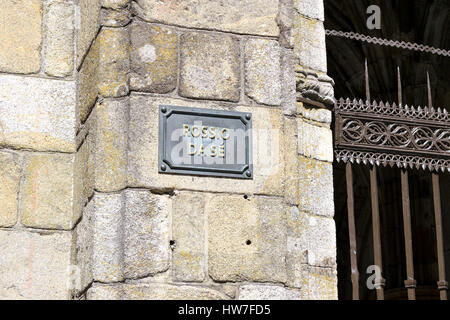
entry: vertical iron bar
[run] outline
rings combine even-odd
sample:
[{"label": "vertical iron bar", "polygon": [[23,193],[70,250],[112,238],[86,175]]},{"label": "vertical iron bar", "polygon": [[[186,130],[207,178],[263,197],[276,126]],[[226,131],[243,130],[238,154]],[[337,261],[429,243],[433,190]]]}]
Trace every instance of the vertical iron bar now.
[{"label": "vertical iron bar", "polygon": [[435,217],[436,231],[437,243],[438,265],[439,271],[439,275],[438,288],[440,292],[440,296],[441,300],[447,300],[447,296],[448,284],[446,280],[445,261],[444,251],[442,222],[441,209],[440,185],[439,181],[440,181],[438,173],[432,173],[433,194]]},{"label": "vertical iron bar", "polygon": [[414,272],[413,249],[412,241],[411,220],[410,207],[409,188],[408,171],[402,168],[401,173],[402,197],[403,219],[404,230],[405,244],[406,262],[407,272],[407,280],[405,280],[405,287],[407,288],[408,296],[408,300],[416,300],[415,294],[416,282],[414,278]]},{"label": "vertical iron bar", "polygon": [[428,107],[431,108],[433,107],[431,91],[431,87],[429,75],[429,73],[427,70],[427,85],[428,101]]},{"label": "vertical iron bar", "polygon": [[368,103],[370,104],[371,103],[370,86],[369,77],[368,66],[368,62],[366,57],[365,62],[365,75],[366,93],[366,98]]},{"label": "vertical iron bar", "polygon": [[380,229],[379,206],[378,195],[377,172],[377,167],[374,165],[370,170],[371,199],[372,213],[373,238],[374,248],[374,261],[375,265],[379,268],[380,272],[376,279],[377,299],[380,300],[384,300],[384,291],[385,281],[382,277],[382,272],[383,268],[382,261],[382,253],[381,242]]},{"label": "vertical iron bar", "polygon": [[[438,260],[439,280],[437,283],[440,294],[440,300],[447,300],[448,281],[446,281],[445,260],[443,239],[442,216],[441,206],[440,185],[440,178],[438,173],[432,173],[432,177],[433,195],[435,218],[436,234],[436,240]],[[431,108],[433,107],[430,78],[429,79],[429,74],[427,71],[427,81],[428,103],[428,107]]]},{"label": "vertical iron bar", "polygon": [[[410,207],[409,188],[409,180],[408,173],[407,169],[402,169],[401,172],[402,203],[403,221],[404,230],[406,262],[407,272],[407,280],[405,280],[405,288],[407,288],[408,296],[408,300],[416,300],[415,294],[416,282],[414,278],[414,272],[413,249],[412,242],[411,219]],[[401,75],[399,66],[397,67],[398,85],[398,97],[399,105],[402,106],[402,90]]]},{"label": "vertical iron bar", "polygon": [[399,106],[402,106],[402,90],[401,75],[399,65],[397,68],[398,90],[398,98]]},{"label": "vertical iron bar", "polygon": [[[379,268],[379,274],[376,274],[375,285],[378,300],[384,300],[384,293],[385,281],[382,276],[383,269],[382,260],[382,252],[380,230],[379,204],[378,199],[377,169],[375,164],[370,169],[371,200],[372,212],[372,223],[374,254],[374,261],[375,265]],[[369,104],[371,103],[369,74],[368,66],[368,62],[366,58],[365,63],[365,73],[366,95],[367,100]]]},{"label": "vertical iron bar", "polygon": [[353,300],[359,300],[359,274],[357,262],[357,252],[356,233],[354,211],[354,202],[353,183],[353,179],[352,166],[350,162],[346,162],[346,173],[347,195],[348,217],[349,238],[350,250],[351,272],[352,290],[352,294]]}]

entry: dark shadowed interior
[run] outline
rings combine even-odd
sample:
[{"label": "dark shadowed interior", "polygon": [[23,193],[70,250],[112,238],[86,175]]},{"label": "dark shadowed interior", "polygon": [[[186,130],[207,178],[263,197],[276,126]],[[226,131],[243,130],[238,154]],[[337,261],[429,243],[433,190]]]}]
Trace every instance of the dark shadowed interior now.
[{"label": "dark shadowed interior", "polygon": [[[367,58],[369,72],[371,99],[391,103],[398,101],[397,78],[397,66],[401,71],[403,103],[415,107],[427,105],[427,71],[430,77],[433,106],[450,110],[450,58],[434,54],[365,43],[338,37],[327,36],[328,73],[335,81],[335,98],[365,99],[364,63]],[[411,42],[443,49],[450,51],[450,0],[394,0],[390,1],[372,0],[325,0],[326,30],[351,31],[379,38]],[[417,283],[416,299],[440,299],[437,284],[439,279],[438,270],[432,185],[430,170],[409,170],[409,180],[415,279]],[[378,179],[383,267],[383,276],[386,280],[385,300],[408,299],[404,283],[406,276],[405,250],[403,229],[400,169],[381,166],[378,170]],[[355,207],[355,220],[357,241],[360,299],[376,299],[376,292],[367,288],[366,281],[372,273],[366,274],[367,267],[374,264],[369,173],[370,167],[365,165],[353,165]],[[335,199],[335,218],[337,230],[337,256],[339,299],[352,299],[352,292],[347,213],[347,197],[345,185],[345,164],[334,164]],[[444,244],[447,280],[450,274],[450,173],[440,173],[440,181]],[[366,8],[374,4],[381,8],[381,30],[369,30],[366,25]]]}]

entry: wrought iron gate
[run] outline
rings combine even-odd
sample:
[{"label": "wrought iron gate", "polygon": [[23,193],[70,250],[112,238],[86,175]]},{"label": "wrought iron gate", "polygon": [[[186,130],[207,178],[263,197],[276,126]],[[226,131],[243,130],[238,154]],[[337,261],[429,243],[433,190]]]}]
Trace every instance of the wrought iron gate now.
[{"label": "wrought iron gate", "polygon": [[402,211],[406,265],[406,277],[404,284],[408,294],[408,299],[412,300],[416,298],[416,282],[414,272],[413,246],[411,226],[411,216],[409,186],[409,170],[427,170],[432,176],[432,184],[436,233],[436,243],[439,279],[436,279],[441,300],[447,300],[448,283],[446,279],[443,233],[450,230],[443,230],[442,222],[441,198],[439,181],[441,172],[450,172],[450,116],[447,111],[433,108],[429,77],[427,73],[428,107],[410,107],[403,104],[401,77],[398,68],[398,103],[371,102],[367,60],[365,66],[366,101],[359,100],[341,99],[336,102],[334,107],[335,117],[335,160],[346,164],[347,210],[352,288],[353,299],[359,299],[358,248],[356,238],[355,215],[355,205],[353,185],[353,164],[364,164],[370,168],[370,191],[373,244],[373,261],[382,271],[376,274],[375,285],[378,300],[384,299],[385,280],[383,276],[382,246],[380,232],[379,195],[379,186],[377,180],[377,169],[381,166],[397,167],[401,172],[401,185]]}]

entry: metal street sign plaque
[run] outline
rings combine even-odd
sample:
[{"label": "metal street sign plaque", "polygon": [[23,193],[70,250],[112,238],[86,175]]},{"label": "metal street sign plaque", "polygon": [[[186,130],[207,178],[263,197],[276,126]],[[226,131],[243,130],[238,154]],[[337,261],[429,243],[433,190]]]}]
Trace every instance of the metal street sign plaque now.
[{"label": "metal street sign plaque", "polygon": [[234,178],[245,179],[253,179],[252,146],[252,114],[246,113],[217,110],[161,105],[159,109],[159,173],[190,175]]}]

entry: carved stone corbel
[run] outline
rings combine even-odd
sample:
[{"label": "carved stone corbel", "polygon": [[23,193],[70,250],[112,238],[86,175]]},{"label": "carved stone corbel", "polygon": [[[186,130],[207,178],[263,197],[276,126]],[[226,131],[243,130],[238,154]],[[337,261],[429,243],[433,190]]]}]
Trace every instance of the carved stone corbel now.
[{"label": "carved stone corbel", "polygon": [[325,74],[320,74],[314,71],[306,69],[300,66],[297,66],[296,71],[296,78],[297,100],[309,103],[311,104],[328,108],[332,108],[335,102],[334,93],[334,80]]}]

